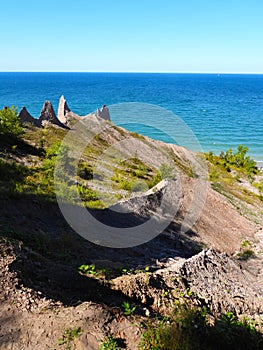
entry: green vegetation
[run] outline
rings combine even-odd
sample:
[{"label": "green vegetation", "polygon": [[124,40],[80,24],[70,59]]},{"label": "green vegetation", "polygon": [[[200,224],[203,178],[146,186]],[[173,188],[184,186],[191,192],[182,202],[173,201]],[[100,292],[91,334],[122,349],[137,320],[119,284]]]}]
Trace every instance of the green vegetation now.
[{"label": "green vegetation", "polygon": [[162,164],[159,169],[159,171],[161,179],[174,180],[176,176],[175,177],[174,171],[174,167],[172,166],[167,165],[169,164]]},{"label": "green vegetation", "polygon": [[85,180],[89,180],[93,179],[93,171],[92,167],[88,162],[80,161],[78,167],[77,174],[80,178]]},{"label": "green vegetation", "polygon": [[107,267],[97,266],[94,264],[83,264],[78,267],[78,271],[83,274],[98,279],[106,281],[110,281],[110,280],[123,275],[133,275],[141,273],[145,273],[147,277],[148,276],[150,275],[149,269],[150,270],[149,266],[146,266],[143,270],[141,269],[128,269],[120,267],[112,268]]},{"label": "green vegetation", "polygon": [[81,328],[79,327],[74,327],[76,328],[72,328],[66,329],[64,333],[62,338],[58,339],[58,341],[57,343],[59,346],[64,345],[66,350],[70,350],[71,348],[71,342],[74,341],[75,338],[79,337],[82,332],[83,332]]},{"label": "green vegetation", "polygon": [[[3,176],[0,181],[0,189],[7,194],[28,194],[44,196],[52,201],[56,200],[54,181],[54,171],[56,166],[56,178],[59,182],[59,186],[56,190],[56,194],[64,200],[79,203],[79,196],[84,205],[90,208],[97,209],[113,204],[122,198],[126,198],[132,192],[143,192],[154,186],[163,178],[172,178],[172,167],[163,164],[159,170],[149,166],[140,160],[136,154],[130,159],[116,161],[112,164],[105,161],[100,174],[96,173],[93,179],[94,169],[98,156],[104,152],[109,146],[104,137],[103,133],[95,136],[84,151],[76,168],[74,160],[69,157],[69,151],[65,146],[61,147],[61,142],[66,134],[66,130],[57,128],[46,122],[41,129],[29,124],[22,127],[19,123],[19,119],[15,107],[0,110],[1,134],[0,144],[7,158],[1,157],[0,172],[11,176]],[[108,170],[113,171],[113,175],[110,180],[110,192],[106,187],[103,193],[103,186],[108,183],[104,177]],[[10,160],[10,152],[21,159],[21,165],[16,161]],[[116,127],[116,131],[126,135],[125,131]],[[56,164],[62,165],[63,171],[59,172]],[[145,139],[139,135],[133,134],[135,138]],[[95,185],[91,180],[98,181]],[[77,169],[76,173],[71,169]],[[106,173],[103,169],[105,166]]]},{"label": "green vegetation", "polygon": [[99,273],[96,270],[95,264],[87,265],[84,264],[80,266],[78,270],[83,273],[86,274],[90,274],[95,276]]},{"label": "green vegetation", "polygon": [[130,269],[122,268],[121,273],[124,275],[131,275],[145,272],[147,276],[148,275],[150,274],[149,269],[150,271],[150,267],[148,266],[147,266],[143,269],[145,270],[139,269],[132,269],[132,268]]},{"label": "green vegetation", "polygon": [[[46,150],[45,157],[42,163],[42,167],[40,168],[38,173],[40,181],[39,183],[38,192],[43,193],[47,193],[51,196],[55,195],[54,194],[54,172],[57,159],[60,157],[62,163],[63,159],[66,164],[68,160],[68,149],[64,147],[62,149],[60,141],[56,141],[51,147]],[[66,174],[61,172],[60,176],[62,180],[66,180]]]},{"label": "green vegetation", "polygon": [[108,281],[112,279],[121,275],[121,273],[120,269],[116,268],[116,269],[97,266],[94,264],[82,264],[78,269],[79,272],[85,275],[89,275],[91,278],[91,276],[97,279],[106,280]]},{"label": "green vegetation", "polygon": [[240,320],[231,312],[226,313],[215,319],[210,316],[206,308],[194,307],[187,304],[182,304],[178,303],[175,308],[174,312],[171,317],[160,320],[156,320],[155,323],[149,323],[144,325],[145,329],[139,349],[148,350],[222,350],[220,349],[229,350],[262,349],[263,343],[263,337],[257,330],[257,324],[246,319]]},{"label": "green vegetation", "polygon": [[49,148],[57,141],[62,141],[65,136],[67,132],[67,130],[66,129],[58,128],[55,127],[51,124],[45,125],[44,127],[40,128],[34,126],[30,124],[26,124],[24,127],[25,134],[24,132],[23,138],[27,143],[33,144],[44,151]]},{"label": "green vegetation", "polygon": [[119,161],[118,166],[115,166],[114,170],[114,174],[111,179],[111,180],[117,184],[117,188],[130,192],[136,192],[145,191],[152,187],[157,183],[156,180],[158,175],[158,171],[144,164],[136,155],[130,159]]},{"label": "green vegetation", "polygon": [[[10,241],[14,240],[21,242],[27,247],[42,255],[43,256],[56,262],[61,262],[66,263],[71,262],[74,257],[73,250],[78,248],[77,234],[66,232],[62,232],[57,235],[50,235],[46,232],[38,229],[34,230],[35,229],[30,230],[22,228],[20,229],[11,229],[8,225],[6,228],[0,226],[0,237],[6,238]],[[50,205],[50,200],[45,201],[43,199],[40,203],[44,205]],[[34,215],[32,213],[32,217],[28,217],[28,222],[31,223],[31,219],[34,219]],[[33,197],[29,196],[28,198],[29,202]]]},{"label": "green vegetation", "polygon": [[19,137],[23,134],[23,128],[20,124],[20,120],[17,114],[17,110],[13,105],[10,109],[10,107],[6,107],[1,110],[0,111],[0,134],[10,136],[14,138]]},{"label": "green vegetation", "polygon": [[250,242],[251,241],[245,240],[241,243],[241,250],[237,255],[240,260],[248,260],[250,258],[255,256],[255,252],[253,251],[252,246]]},{"label": "green vegetation", "polygon": [[129,302],[123,302],[122,307],[123,305],[124,310],[124,314],[127,316],[129,316],[133,314],[135,312],[136,308],[137,307],[132,307]]},{"label": "green vegetation", "polygon": [[[78,190],[80,197],[87,206],[91,206],[95,208],[102,207],[102,203],[98,199],[97,193],[81,182],[76,182],[76,176],[73,172],[73,160],[69,156],[69,149],[61,145],[61,141],[54,138],[52,145],[49,136],[45,142],[39,142],[43,147],[48,142],[50,146],[39,151],[39,157],[37,163],[30,166],[24,166],[12,161],[0,159],[0,188],[5,193],[13,193],[43,195],[51,200],[55,200],[54,175],[55,166],[58,163],[63,171],[57,171],[57,178],[60,182],[61,196],[71,201],[75,199]],[[30,146],[20,141],[18,142],[19,149],[13,147],[13,152],[26,152]],[[41,134],[36,133],[37,139],[34,140],[38,143],[39,138],[43,141]],[[87,177],[89,173],[87,167],[83,167],[83,171]],[[26,136],[30,135],[32,138],[31,129],[26,130]],[[48,133],[52,135],[52,126],[49,127]],[[33,132],[36,131],[34,127]],[[41,130],[45,131],[45,128]]]},{"label": "green vegetation", "polygon": [[176,179],[175,171],[175,167],[167,164],[162,164],[158,169],[154,169],[150,167],[145,164],[139,159],[136,156],[128,160],[121,161],[114,171],[114,174],[111,180],[117,183],[119,188],[126,191],[131,192],[138,192],[147,191],[148,189],[153,187],[163,179],[172,180]]},{"label": "green vegetation", "polygon": [[[239,175],[243,175],[247,176],[251,178],[253,174],[257,174],[258,170],[255,161],[250,158],[248,155],[247,157],[248,147],[241,145],[239,145],[236,152],[231,149],[227,149],[226,153],[222,151],[219,156],[215,155],[212,151],[206,154],[206,159],[214,166],[210,170],[210,175],[209,173],[210,180],[217,180],[220,176],[226,175],[225,172],[230,173],[235,170]],[[235,178],[238,179],[238,177]]]},{"label": "green vegetation", "polygon": [[131,132],[130,134],[135,138],[142,140],[145,140],[145,137],[143,135],[139,134],[136,132]]},{"label": "green vegetation", "polygon": [[263,179],[261,179],[261,181],[257,183],[256,182],[254,186],[258,189],[259,193],[259,198],[262,202],[263,200]]},{"label": "green vegetation", "polygon": [[173,162],[175,166],[188,176],[192,178],[196,178],[198,175],[196,174],[190,161],[185,159],[180,158],[176,155],[172,149],[168,148],[167,151],[167,155],[168,153],[169,157]]},{"label": "green vegetation", "polygon": [[246,248],[251,248],[251,244],[249,240],[244,240],[241,244],[241,248],[245,249]]},{"label": "green vegetation", "polygon": [[117,340],[116,340],[112,337],[111,336],[107,336],[104,341],[103,340],[100,346],[99,350],[120,350],[119,346],[118,345]]},{"label": "green vegetation", "polygon": [[[263,180],[259,182],[255,182],[255,177],[260,174],[256,162],[247,155],[248,147],[241,145],[239,145],[235,153],[231,148],[225,152],[221,152],[219,156],[216,155],[212,152],[205,154],[206,160],[208,161],[209,175],[209,179],[212,183],[212,187],[219,192],[228,197],[231,201],[235,198],[240,199],[246,203],[253,204],[258,200],[262,200]],[[251,190],[246,187],[241,185],[243,181],[253,188],[257,188],[259,192],[259,196]]]},{"label": "green vegetation", "polygon": [[224,164],[228,171],[233,167],[237,169],[241,169],[248,174],[257,173],[256,162],[250,158],[247,154],[248,150],[249,150],[247,146],[239,145],[236,152],[234,154],[232,149],[229,149],[225,152],[227,153],[221,152],[220,157],[223,160]]},{"label": "green vegetation", "polygon": [[242,260],[248,260],[250,258],[255,256],[255,255],[254,251],[250,249],[247,249],[238,254],[238,257]]},{"label": "green vegetation", "polygon": [[7,162],[0,159],[0,189],[1,193],[7,193],[16,192],[19,188],[19,184],[23,183],[26,177],[30,175],[31,174],[31,170],[29,168],[14,162]]},{"label": "green vegetation", "polygon": [[[146,266],[143,270],[139,269],[127,269],[119,267],[117,268],[109,268],[98,266],[94,264],[82,264],[78,269],[79,272],[85,275],[87,275],[100,279],[106,280],[108,281],[119,276],[124,275],[129,275],[133,274],[133,275],[141,273],[145,273],[148,277],[150,274],[149,270],[150,270],[149,266]],[[129,309],[129,303],[124,303],[127,308]]]}]

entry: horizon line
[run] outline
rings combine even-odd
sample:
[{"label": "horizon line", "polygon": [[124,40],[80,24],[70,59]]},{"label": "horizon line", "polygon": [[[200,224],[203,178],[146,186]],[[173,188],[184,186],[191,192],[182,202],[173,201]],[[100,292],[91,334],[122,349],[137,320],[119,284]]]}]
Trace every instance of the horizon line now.
[{"label": "horizon line", "polygon": [[263,73],[263,72],[230,72],[224,71],[226,72],[208,71],[98,71],[75,70],[69,71],[39,70],[31,70],[33,71],[27,70],[24,71],[20,70],[7,70],[5,71],[0,71],[0,73],[121,73],[126,74],[124,73],[137,74],[190,74],[213,74],[218,75],[222,74],[237,75],[262,75]]}]

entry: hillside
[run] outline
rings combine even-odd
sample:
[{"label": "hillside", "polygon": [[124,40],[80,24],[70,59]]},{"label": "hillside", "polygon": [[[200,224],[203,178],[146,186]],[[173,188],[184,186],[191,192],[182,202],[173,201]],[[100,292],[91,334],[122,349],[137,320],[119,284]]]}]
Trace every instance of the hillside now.
[{"label": "hillside", "polygon": [[[139,349],[177,349],[176,342],[188,342],[186,349],[240,349],[252,344],[255,348],[262,349],[263,261],[263,220],[261,188],[262,174],[258,172],[252,175],[239,167],[229,166],[227,172],[216,156],[196,154],[176,145],[166,144],[123,129],[95,115],[80,118],[69,111],[69,117],[64,126],[50,122],[38,126],[24,121],[24,133],[15,137],[2,133],[0,149],[1,232],[0,241],[1,252],[0,275],[2,288],[0,292],[1,309],[0,338],[0,349]],[[85,227],[84,233],[90,240],[83,238],[83,231],[76,233],[65,219],[60,210],[63,205],[77,216],[77,228]],[[84,219],[86,210],[98,222],[105,226],[118,228],[118,235],[113,231],[94,230]],[[164,327],[169,335],[157,344],[157,333],[163,337]],[[154,229],[163,227],[160,234]],[[54,170],[57,179],[54,186]],[[225,332],[227,339],[220,336]],[[82,199],[81,205],[76,194]],[[181,339],[183,333],[187,339]]]}]

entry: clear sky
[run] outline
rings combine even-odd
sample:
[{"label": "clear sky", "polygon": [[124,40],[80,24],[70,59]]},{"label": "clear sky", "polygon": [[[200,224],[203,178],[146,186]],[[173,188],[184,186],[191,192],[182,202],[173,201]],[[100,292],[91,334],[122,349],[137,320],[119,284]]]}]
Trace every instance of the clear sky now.
[{"label": "clear sky", "polygon": [[224,72],[263,73],[263,0],[70,0],[2,0],[0,6],[0,41],[1,45],[0,58],[0,71],[85,71],[166,72]]}]

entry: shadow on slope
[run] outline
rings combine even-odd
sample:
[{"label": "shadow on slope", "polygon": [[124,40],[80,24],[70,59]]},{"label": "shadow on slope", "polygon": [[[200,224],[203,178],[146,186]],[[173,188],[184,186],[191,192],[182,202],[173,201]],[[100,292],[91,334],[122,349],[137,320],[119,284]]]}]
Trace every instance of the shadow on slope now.
[{"label": "shadow on slope", "polygon": [[[1,236],[10,239],[14,239],[23,243],[17,259],[11,264],[10,269],[16,272],[20,281],[24,285],[42,293],[46,297],[58,300],[67,305],[73,305],[80,301],[93,301],[106,302],[110,304],[127,299],[118,292],[110,290],[106,281],[102,281],[79,274],[78,269],[80,265],[94,263],[110,269],[114,277],[121,274],[122,269],[134,269],[148,266],[152,269],[156,268],[156,260],[165,261],[171,257],[190,257],[201,249],[200,245],[193,240],[195,233],[191,232],[183,236],[179,234],[179,227],[174,221],[167,230],[149,242],[136,247],[120,249],[103,247],[89,242],[74,232],[65,221],[56,203],[42,196],[30,195],[14,195],[10,197],[0,199],[0,208],[1,224],[0,228]],[[107,210],[93,210],[93,214],[98,218],[108,216]],[[138,223],[142,218],[134,216],[131,222]],[[116,224],[117,215],[113,219]]]},{"label": "shadow on slope", "polygon": [[42,156],[43,154],[43,149],[40,148],[32,145],[27,142],[21,138],[18,138],[12,135],[9,135],[1,134],[0,141],[0,151],[1,153],[12,154],[19,156],[32,155],[38,156]]}]

